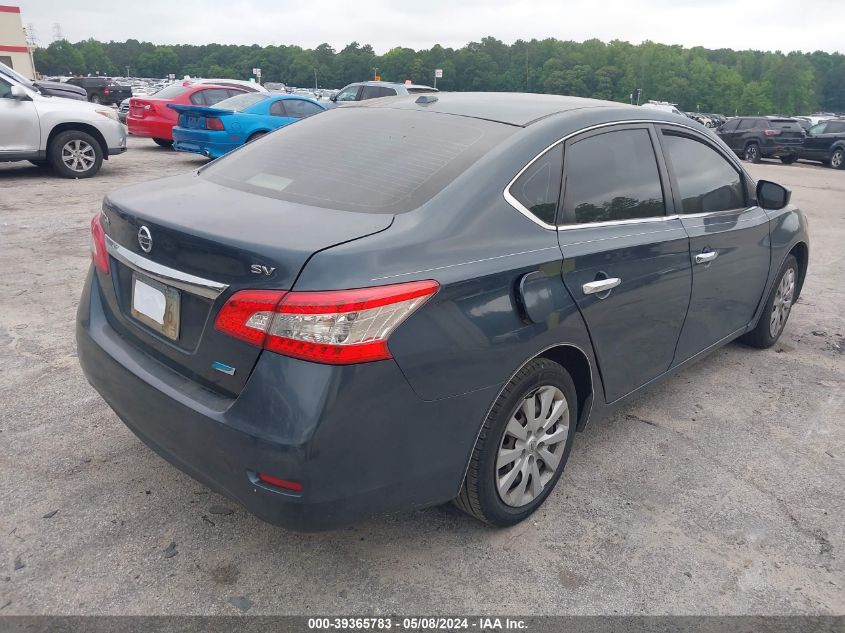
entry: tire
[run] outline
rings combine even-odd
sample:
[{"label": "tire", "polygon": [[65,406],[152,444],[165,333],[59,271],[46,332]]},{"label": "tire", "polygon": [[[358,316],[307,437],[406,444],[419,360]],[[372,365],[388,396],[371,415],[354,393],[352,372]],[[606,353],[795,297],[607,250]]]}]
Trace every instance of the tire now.
[{"label": "tire", "polygon": [[78,130],[67,130],[58,134],[50,141],[47,153],[48,160],[54,171],[59,175],[66,178],[87,178],[96,174],[102,165],[103,157],[102,148],[95,138],[89,134]]},{"label": "tire", "polygon": [[829,164],[831,168],[836,169],[845,169],[845,152],[842,148],[838,148],[832,153]]},{"label": "tire", "polygon": [[755,142],[751,142],[745,146],[744,156],[745,160],[754,163],[760,163],[762,157],[760,151],[759,144]]},{"label": "tire", "polygon": [[794,256],[788,255],[768,296],[762,313],[756,326],[753,330],[740,337],[740,341],[750,346],[761,349],[765,349],[774,345],[781,335],[796,298],[795,292],[799,276],[798,262]]},{"label": "tire", "polygon": [[173,143],[173,140],[164,139],[160,138],[154,138],[152,139],[158,146],[166,148],[172,147]]},{"label": "tire", "polygon": [[44,168],[48,168],[51,166],[49,161],[47,160],[29,160],[30,163],[39,168],[46,169]]},{"label": "tire", "polygon": [[96,94],[92,94],[90,98],[90,102],[94,104],[101,104],[102,102],[101,98],[98,94],[94,93]]},{"label": "tire", "polygon": [[250,143],[256,140],[257,140],[267,134],[267,132],[262,131],[258,131],[253,134],[247,139],[247,143]]},{"label": "tire", "polygon": [[795,155],[790,155],[788,156],[784,156],[780,158],[781,162],[784,164],[788,165],[792,164],[796,162],[798,157]]},{"label": "tire", "polygon": [[[454,503],[462,511],[488,524],[504,527],[516,524],[531,515],[548,497],[560,477],[572,448],[577,418],[577,398],[574,384],[568,372],[560,365],[546,358],[537,358],[525,365],[502,390],[485,419],[475,445],[461,490]],[[539,425],[545,418],[546,432],[537,426],[537,435],[527,432],[525,440],[518,440],[512,429],[522,434],[532,426],[525,410],[541,414],[535,419]],[[558,441],[546,444],[541,438],[552,438]],[[561,417],[547,415],[557,411]],[[559,408],[565,399],[565,411]],[[540,482],[539,488],[535,488],[534,481]]]}]

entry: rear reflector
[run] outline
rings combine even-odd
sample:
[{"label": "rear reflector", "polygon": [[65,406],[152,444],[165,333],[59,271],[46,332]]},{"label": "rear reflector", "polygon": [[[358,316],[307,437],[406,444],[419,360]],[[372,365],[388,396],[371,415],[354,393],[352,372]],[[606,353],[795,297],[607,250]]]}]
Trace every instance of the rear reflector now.
[{"label": "rear reflector", "polygon": [[393,331],[439,289],[439,283],[428,280],[360,289],[316,292],[296,292],[245,290],[235,293],[221,309],[215,321],[215,327],[222,332],[279,354],[327,364],[351,364],[392,358],[386,342]]},{"label": "rear reflector", "polygon": [[206,129],[219,131],[223,131],[224,127],[221,119],[214,117],[206,117]]},{"label": "rear reflector", "polygon": [[258,480],[271,486],[290,491],[298,492],[302,492],[304,488],[302,482],[281,479],[264,473],[257,473]]},{"label": "rear reflector", "polygon": [[97,213],[92,219],[90,224],[91,234],[91,252],[92,260],[96,268],[105,274],[109,274],[109,259],[105,243],[105,233],[102,227],[101,221],[102,213]]}]

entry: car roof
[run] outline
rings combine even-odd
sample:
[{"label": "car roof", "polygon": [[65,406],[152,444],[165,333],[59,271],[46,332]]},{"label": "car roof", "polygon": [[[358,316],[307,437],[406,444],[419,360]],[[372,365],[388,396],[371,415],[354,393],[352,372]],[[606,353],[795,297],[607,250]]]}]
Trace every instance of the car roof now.
[{"label": "car roof", "polygon": [[408,84],[397,82],[378,81],[370,80],[371,81],[354,82],[348,85],[373,86],[400,87],[407,89],[425,89],[435,91],[436,89],[428,85],[414,84]]},{"label": "car roof", "polygon": [[577,97],[527,93],[467,92],[441,92],[435,94],[398,96],[373,99],[344,104],[343,108],[360,107],[391,108],[410,110],[418,109],[433,112],[482,119],[506,124],[524,127],[552,115],[577,110],[608,107],[629,109],[641,113],[641,108],[615,102]]}]

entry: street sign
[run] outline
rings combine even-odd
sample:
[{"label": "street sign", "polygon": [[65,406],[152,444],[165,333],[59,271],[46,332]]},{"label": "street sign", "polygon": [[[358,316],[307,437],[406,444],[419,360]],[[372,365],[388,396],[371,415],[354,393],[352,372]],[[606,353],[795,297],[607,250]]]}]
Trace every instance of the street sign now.
[{"label": "street sign", "polygon": [[435,78],[442,78],[443,76],[443,70],[441,69],[436,69],[435,72]]}]

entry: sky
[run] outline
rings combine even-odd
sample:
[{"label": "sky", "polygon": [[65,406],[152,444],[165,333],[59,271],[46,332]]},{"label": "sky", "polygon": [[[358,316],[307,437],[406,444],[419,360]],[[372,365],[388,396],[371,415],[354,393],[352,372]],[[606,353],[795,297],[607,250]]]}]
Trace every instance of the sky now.
[{"label": "sky", "polygon": [[371,44],[379,55],[396,46],[424,49],[436,44],[456,48],[490,35],[510,44],[515,40],[552,37],[565,40],[618,39],[639,43],[645,40],[690,47],[845,52],[845,0],[601,0],[170,0],[3,0],[21,7],[24,25],[32,24],[38,44],[45,46],[55,39],[57,23],[65,39],[76,41],[92,37],[101,41],[135,39],[162,44],[296,44],[309,49],[326,41],[338,50],[349,43]]}]

